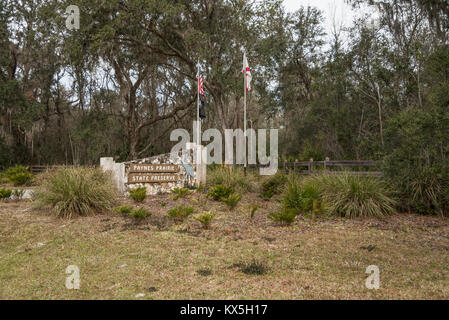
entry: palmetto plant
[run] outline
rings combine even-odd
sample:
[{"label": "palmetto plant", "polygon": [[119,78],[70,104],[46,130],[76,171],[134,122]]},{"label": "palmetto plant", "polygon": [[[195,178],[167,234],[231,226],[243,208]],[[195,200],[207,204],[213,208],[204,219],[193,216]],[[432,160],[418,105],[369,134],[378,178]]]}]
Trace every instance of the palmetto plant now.
[{"label": "palmetto plant", "polygon": [[141,187],[133,190],[129,190],[129,194],[132,199],[136,202],[142,202],[145,200],[146,196],[146,187]]},{"label": "palmetto plant", "polygon": [[242,198],[241,194],[231,194],[233,195],[229,195],[227,198],[223,198],[222,201],[223,202],[228,206],[230,210],[234,210],[238,203],[241,199]]},{"label": "palmetto plant", "polygon": [[288,225],[294,222],[298,213],[298,209],[287,208],[283,207],[280,211],[273,212],[268,215],[268,218],[272,219],[272,220],[281,224]]},{"label": "palmetto plant", "polygon": [[114,213],[125,214],[129,214],[134,210],[132,206],[124,205],[120,205],[122,206],[116,207],[113,211]]},{"label": "palmetto plant", "polygon": [[212,198],[212,199],[217,201],[222,200],[227,198],[234,193],[234,188],[233,188],[229,186],[219,185],[217,185],[213,187],[208,191],[208,197]]},{"label": "palmetto plant", "polygon": [[144,208],[140,208],[135,210],[134,210],[129,213],[129,215],[135,219],[139,220],[143,219],[152,215],[152,213],[146,209]]},{"label": "palmetto plant", "polygon": [[181,188],[177,187],[171,190],[171,191],[174,195],[173,200],[177,200],[180,198],[184,198],[188,195],[192,193],[192,191],[187,188]]},{"label": "palmetto plant", "polygon": [[200,222],[205,229],[209,229],[212,222],[215,217],[215,213],[214,213],[210,211],[206,211],[208,212],[203,212],[203,213],[194,217],[194,219]]},{"label": "palmetto plant", "polygon": [[181,206],[177,206],[167,211],[167,214],[173,219],[177,221],[182,221],[192,214],[194,212],[194,208],[192,206],[188,206],[180,205]]}]

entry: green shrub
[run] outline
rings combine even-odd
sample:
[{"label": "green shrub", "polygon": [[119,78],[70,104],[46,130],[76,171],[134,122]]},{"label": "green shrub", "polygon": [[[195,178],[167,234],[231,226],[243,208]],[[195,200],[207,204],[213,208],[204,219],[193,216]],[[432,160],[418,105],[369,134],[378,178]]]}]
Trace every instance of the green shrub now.
[{"label": "green shrub", "polygon": [[12,190],[4,188],[0,188],[0,199],[7,199],[11,197],[12,191]]},{"label": "green shrub", "polygon": [[317,214],[321,214],[325,212],[325,207],[323,199],[323,190],[324,186],[317,179],[313,177],[302,178],[301,180],[296,180],[292,177],[289,181],[286,194],[283,200],[283,205],[287,208],[297,209],[302,214],[315,216]]},{"label": "green shrub", "polygon": [[324,160],[325,155],[319,143],[314,142],[310,140],[305,140],[307,141],[303,142],[302,149],[303,149],[302,153],[298,157],[300,161],[309,161],[310,159],[314,159],[314,161],[320,161]]},{"label": "green shrub", "polygon": [[271,199],[275,194],[273,190],[269,189],[269,190],[262,191],[260,194],[260,197],[267,200]]},{"label": "green shrub", "polygon": [[229,208],[230,210],[234,210],[238,203],[241,199],[242,198],[241,194],[233,194],[231,195],[230,195],[226,198],[222,198],[221,201],[225,203]]},{"label": "green shrub", "polygon": [[[403,111],[388,121],[385,132],[386,154],[382,169],[386,177],[395,190],[400,210],[409,211],[424,214],[449,214],[449,110],[447,106],[447,91],[440,97],[444,97],[440,107],[429,108],[425,110],[409,108]],[[430,90],[442,90],[437,85]]]},{"label": "green shrub", "polygon": [[323,198],[328,210],[330,214],[338,215],[351,218],[356,217],[381,217],[390,214],[394,212],[395,201],[389,196],[390,192],[381,179],[377,177],[363,176],[359,176],[347,174],[342,174],[338,175],[322,175],[316,178],[321,184],[323,191]]},{"label": "green shrub", "polygon": [[9,179],[7,177],[5,172],[0,172],[0,184],[7,183],[9,182]]},{"label": "green shrub", "polygon": [[321,195],[322,191],[319,185],[315,181],[311,180],[311,181],[306,180],[302,182],[301,195],[301,205],[300,209],[305,213],[312,212],[315,206],[316,208],[317,204],[317,203],[321,203],[322,199],[321,200]]},{"label": "green shrub", "polygon": [[209,229],[212,222],[215,216],[215,213],[213,213],[210,211],[206,212],[204,212],[201,214],[194,217],[194,219],[200,222],[205,229]]},{"label": "green shrub", "polygon": [[178,221],[182,221],[189,216],[194,212],[194,210],[192,206],[188,206],[180,205],[181,206],[177,206],[171,209],[167,212],[169,216],[173,219]]},{"label": "green shrub", "polygon": [[30,182],[34,175],[29,172],[29,168],[21,165],[16,165],[18,166],[8,168],[6,172],[6,176],[10,182],[14,184],[15,185],[23,185],[29,182]]},{"label": "green shrub", "polygon": [[301,198],[301,188],[300,179],[297,177],[292,175],[290,176],[289,176],[287,185],[284,191],[282,198],[282,203],[285,208],[294,208],[300,210],[301,208],[302,203]]},{"label": "green shrub", "polygon": [[290,224],[294,222],[298,213],[297,209],[287,208],[283,207],[281,210],[274,212],[271,213],[267,216],[274,221],[285,225]]},{"label": "green shrub", "polygon": [[143,202],[145,199],[147,195],[146,192],[146,187],[140,187],[138,188],[133,190],[129,190],[129,194],[132,199],[136,202]]},{"label": "green shrub", "polygon": [[443,173],[434,168],[423,168],[415,171],[413,177],[407,177],[409,183],[407,187],[402,188],[401,198],[403,206],[410,210],[424,214],[449,214],[449,174],[445,172]]},{"label": "green shrub", "polygon": [[173,189],[170,191],[176,195],[173,198],[173,200],[178,200],[180,198],[184,198],[188,195],[192,193],[192,191],[187,188],[181,188],[177,187]]},{"label": "green shrub", "polygon": [[218,185],[222,185],[226,187],[230,187],[235,190],[241,193],[250,192],[255,189],[255,182],[256,178],[254,173],[248,170],[246,177],[243,169],[239,167],[234,167],[232,168],[228,166],[223,167],[219,166],[214,166],[209,169],[208,167],[207,180],[207,184],[210,188]]},{"label": "green shrub", "polygon": [[114,213],[125,214],[129,214],[133,211],[133,207],[131,206],[126,205],[122,205],[118,207],[116,207],[113,211]]},{"label": "green shrub", "polygon": [[287,181],[287,177],[283,172],[279,171],[275,174],[275,175],[271,176],[265,180],[262,184],[262,191],[260,195],[262,198],[269,199],[275,195],[282,193],[282,191]]},{"label": "green shrub", "polygon": [[117,207],[113,210],[114,213],[125,214],[130,216],[136,219],[142,219],[144,218],[152,215],[152,213],[144,208],[140,208],[135,210],[132,206],[124,205]]},{"label": "green shrub", "polygon": [[136,219],[142,219],[151,216],[152,214],[151,212],[142,207],[129,213],[131,217],[135,218]]},{"label": "green shrub", "polygon": [[227,198],[235,192],[234,189],[234,188],[228,186],[219,185],[212,187],[208,192],[208,196],[214,200],[217,201]]},{"label": "green shrub", "polygon": [[100,211],[109,210],[112,208],[116,194],[115,185],[109,174],[103,172],[99,169],[76,167],[61,168],[47,173],[42,177],[42,183],[41,188],[34,193],[37,207],[52,206],[57,216],[70,218],[75,215],[83,216],[96,213]]}]

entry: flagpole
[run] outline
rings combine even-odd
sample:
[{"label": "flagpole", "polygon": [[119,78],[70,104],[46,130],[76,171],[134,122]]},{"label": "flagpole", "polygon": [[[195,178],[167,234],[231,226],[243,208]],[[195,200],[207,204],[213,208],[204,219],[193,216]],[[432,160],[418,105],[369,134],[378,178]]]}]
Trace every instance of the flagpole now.
[{"label": "flagpole", "polygon": [[200,86],[200,63],[198,59],[197,70],[197,129],[196,127],[197,133],[196,146],[195,150],[196,162],[196,176],[197,180],[196,182],[198,187],[201,183],[201,179],[202,173],[200,173],[201,168],[202,156],[201,144],[200,125],[200,118],[199,114],[200,104],[200,96],[199,92]]},{"label": "flagpole", "polygon": [[200,102],[199,89],[200,71],[200,64],[198,59],[197,70],[197,142],[196,140],[198,147],[200,144],[200,121],[199,114]]},{"label": "flagpole", "polygon": [[244,174],[246,175],[247,163],[247,148],[246,129],[246,101],[247,81],[247,72],[245,63],[246,59],[246,51],[244,50],[243,66],[244,68],[244,122],[244,138],[245,144],[244,142],[245,150],[244,170]]}]

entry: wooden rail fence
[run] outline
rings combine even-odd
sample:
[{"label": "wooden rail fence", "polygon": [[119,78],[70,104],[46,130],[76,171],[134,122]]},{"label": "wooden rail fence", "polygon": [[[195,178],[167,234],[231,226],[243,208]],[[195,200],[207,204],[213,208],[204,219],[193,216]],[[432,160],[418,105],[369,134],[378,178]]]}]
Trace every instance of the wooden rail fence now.
[{"label": "wooden rail fence", "polygon": [[[310,174],[322,172],[324,171],[331,174],[337,174],[346,173],[356,175],[382,176],[383,172],[376,170],[358,170],[361,168],[373,168],[378,169],[380,163],[372,160],[330,160],[327,158],[323,161],[315,161],[311,158],[309,161],[279,162],[278,167],[287,171],[292,170],[301,174]],[[259,164],[255,165],[248,165],[248,167],[253,168],[266,167],[268,166]],[[357,168],[357,170],[346,170],[349,168]]]}]

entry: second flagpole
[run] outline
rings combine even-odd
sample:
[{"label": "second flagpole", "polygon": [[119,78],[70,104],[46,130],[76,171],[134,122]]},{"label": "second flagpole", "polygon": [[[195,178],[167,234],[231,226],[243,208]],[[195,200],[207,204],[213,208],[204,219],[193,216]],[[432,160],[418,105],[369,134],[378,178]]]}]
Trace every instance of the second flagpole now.
[{"label": "second flagpole", "polygon": [[246,84],[247,78],[247,72],[245,63],[246,59],[246,51],[244,50],[243,62],[244,76],[244,143],[245,151],[244,170],[244,174],[246,177],[247,171],[247,147],[246,128],[246,98],[247,82]]},{"label": "second flagpole", "polygon": [[201,169],[201,161],[202,163],[201,156],[202,158],[201,149],[201,130],[200,113],[199,114],[200,103],[200,63],[198,59],[197,70],[197,126],[196,130],[197,128],[196,151],[196,162],[197,162],[196,166],[197,174],[196,172],[197,180],[197,186],[200,186],[201,182],[199,177],[199,173]]}]

